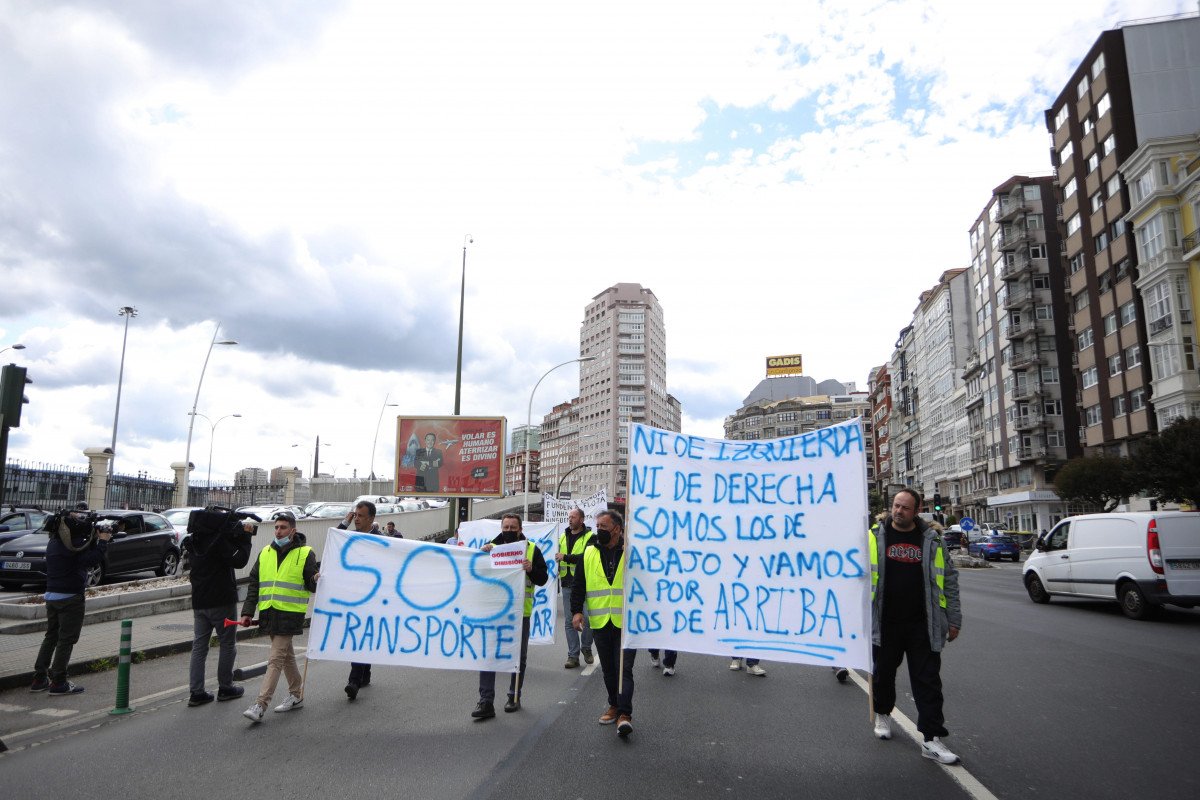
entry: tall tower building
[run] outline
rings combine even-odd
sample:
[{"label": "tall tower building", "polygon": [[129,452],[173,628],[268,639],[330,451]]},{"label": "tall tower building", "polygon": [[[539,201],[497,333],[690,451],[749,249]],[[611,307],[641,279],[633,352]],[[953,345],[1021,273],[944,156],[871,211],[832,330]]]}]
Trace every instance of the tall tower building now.
[{"label": "tall tower building", "polygon": [[581,365],[578,410],[578,456],[580,465],[579,489],[584,496],[604,487],[610,501],[623,500],[627,495],[629,440],[629,422],[635,422],[666,430],[680,430],[680,403],[667,393],[665,327],[662,309],[653,291],[635,283],[619,283],[601,292],[587,305],[580,331],[580,358],[593,356],[594,360]]}]

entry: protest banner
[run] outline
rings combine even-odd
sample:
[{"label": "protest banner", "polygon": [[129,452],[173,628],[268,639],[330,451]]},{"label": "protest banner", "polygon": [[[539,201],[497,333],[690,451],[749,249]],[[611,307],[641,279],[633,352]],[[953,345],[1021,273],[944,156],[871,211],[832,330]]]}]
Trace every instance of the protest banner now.
[{"label": "protest banner", "polygon": [[[535,587],[534,600],[530,623],[530,644],[554,644],[558,618],[558,565],[554,557],[559,548],[555,522],[531,523],[522,524],[522,534],[538,546],[547,564],[548,580],[544,586]],[[461,523],[458,530],[461,542],[468,548],[478,549],[490,542],[501,533],[501,520],[474,520]]]},{"label": "protest banner", "polygon": [[862,430],[858,419],[798,436],[758,441],[723,441],[631,425],[630,490],[624,581],[624,646],[870,669],[871,659],[870,564],[867,542],[866,469]]},{"label": "protest banner", "polygon": [[473,549],[331,529],[327,533],[308,641],[308,657],[315,659],[447,669],[517,672],[519,668],[525,573],[519,566],[494,570],[489,555]]},{"label": "protest banner", "polygon": [[547,493],[543,493],[543,520],[559,523],[566,523],[570,512],[577,507],[584,513],[585,525],[594,529],[596,513],[608,509],[606,489],[601,489],[583,500],[558,499]]},{"label": "protest banner", "polygon": [[501,417],[454,417],[397,417],[396,493],[400,495],[450,497],[503,497],[504,431],[505,418]]}]

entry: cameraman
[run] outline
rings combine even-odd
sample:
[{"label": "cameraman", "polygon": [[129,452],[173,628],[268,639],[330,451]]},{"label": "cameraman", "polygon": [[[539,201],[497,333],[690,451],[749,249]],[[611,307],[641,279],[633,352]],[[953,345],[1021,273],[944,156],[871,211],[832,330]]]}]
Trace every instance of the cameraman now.
[{"label": "cameraman", "polygon": [[234,700],[243,696],[245,688],[233,685],[233,670],[236,654],[236,627],[224,625],[226,619],[237,618],[237,593],[235,571],[248,563],[251,552],[251,538],[256,529],[250,520],[238,520],[231,512],[205,511],[192,513],[207,515],[216,525],[197,525],[185,545],[190,554],[194,635],[190,665],[190,690],[189,707],[196,707],[214,701],[214,694],[205,690],[205,668],[211,636],[214,630],[220,644],[217,671],[219,688],[216,698],[222,701]]},{"label": "cameraman", "polygon": [[49,535],[46,553],[47,579],[44,597],[47,619],[47,629],[34,666],[34,677],[30,689],[33,693],[48,690],[51,696],[64,696],[82,693],[85,689],[67,681],[67,670],[74,645],[78,641],[84,619],[86,578],[88,569],[101,563],[112,536],[111,529],[100,530],[93,539],[92,523],[94,518],[84,514],[65,514],[50,518],[46,525]]}]

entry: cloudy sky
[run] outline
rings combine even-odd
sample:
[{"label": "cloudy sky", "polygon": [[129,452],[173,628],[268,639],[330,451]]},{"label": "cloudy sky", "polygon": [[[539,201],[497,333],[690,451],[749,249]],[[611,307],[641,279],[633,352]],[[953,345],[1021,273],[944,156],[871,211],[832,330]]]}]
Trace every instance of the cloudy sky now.
[{"label": "cloudy sky", "polygon": [[[967,231],[996,186],[1012,175],[1049,171],[1044,112],[1097,36],[1120,21],[1195,10],[1192,1],[964,3],[950,0],[726,2],[545,2],[191,0],[0,0],[0,346],[27,345],[0,357],[29,367],[29,405],[10,439],[9,460],[80,465],[83,449],[111,441],[126,304],[140,312],[129,325],[118,439],[118,471],[170,478],[169,463],[184,460],[190,407],[214,330],[240,345],[213,349],[198,408],[219,423],[213,462],[214,480],[246,466],[304,465],[319,434],[326,472],[367,474],[384,397],[390,402],[374,462],[377,473],[392,475],[389,416],[452,413],[462,245],[469,233],[462,412],[525,422],[530,390],[548,368],[576,356],[583,307],[616,281],[652,288],[666,311],[669,390],[683,402],[685,431],[711,437],[760,378],[765,355],[803,353],[806,375],[858,382],[888,357],[922,290],[967,260]],[[576,393],[578,369],[564,366],[541,384],[533,403],[534,420]],[[200,419],[191,447],[199,478],[207,469],[211,431]]]}]

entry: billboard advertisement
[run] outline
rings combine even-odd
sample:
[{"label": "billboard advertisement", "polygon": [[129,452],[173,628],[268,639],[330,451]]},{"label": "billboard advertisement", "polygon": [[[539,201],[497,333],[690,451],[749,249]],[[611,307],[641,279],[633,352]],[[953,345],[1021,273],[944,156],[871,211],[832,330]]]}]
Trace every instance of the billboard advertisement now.
[{"label": "billboard advertisement", "polygon": [[467,497],[498,497],[503,495],[504,434],[505,417],[397,417],[397,447],[396,494],[407,496]]},{"label": "billboard advertisement", "polygon": [[795,375],[802,374],[802,358],[800,354],[795,354],[791,355],[767,357],[766,362],[766,375],[769,377],[787,375]]}]

